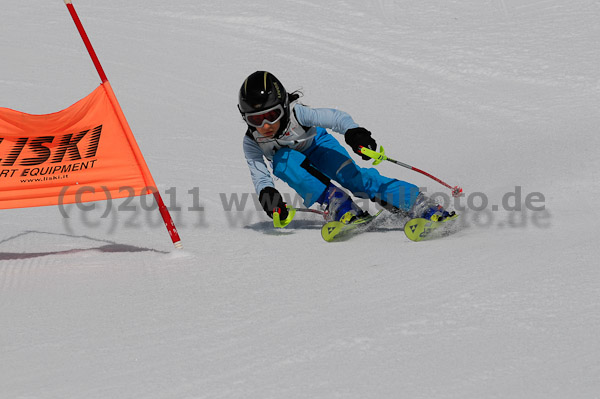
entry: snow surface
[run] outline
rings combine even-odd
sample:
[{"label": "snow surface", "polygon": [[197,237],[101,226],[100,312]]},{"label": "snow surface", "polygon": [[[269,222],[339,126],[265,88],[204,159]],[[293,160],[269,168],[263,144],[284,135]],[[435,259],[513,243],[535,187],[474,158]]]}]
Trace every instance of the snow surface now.
[{"label": "snow surface", "polygon": [[[600,54],[600,3],[596,0],[439,0],[427,1],[355,0],[275,2],[267,0],[218,2],[138,0],[75,1],[75,5],[166,202],[182,208],[172,212],[186,248],[176,252],[155,212],[142,211],[139,197],[130,203],[137,211],[106,209],[107,202],[86,213],[73,206],[3,210],[0,244],[0,392],[1,398],[600,398],[600,282],[597,228],[600,158]],[[413,244],[396,227],[385,226],[345,242],[329,244],[321,240],[318,215],[302,214],[287,229],[276,231],[249,198],[242,212],[229,202],[253,191],[241,147],[244,126],[236,109],[237,91],[245,76],[258,69],[270,70],[291,90],[302,89],[308,106],[341,108],[370,130],[390,155],[463,187],[474,209],[487,197],[486,209],[463,211],[461,232],[441,240]],[[90,93],[100,82],[62,0],[5,1],[0,14],[0,106],[38,114],[59,111]],[[415,182],[431,193],[445,189],[428,178],[389,163],[378,166],[384,174]],[[508,195],[508,205],[524,204],[527,194],[543,195],[544,210],[511,211],[502,206],[503,195],[521,190],[521,200]],[[276,182],[282,192],[294,194],[282,181]]]}]

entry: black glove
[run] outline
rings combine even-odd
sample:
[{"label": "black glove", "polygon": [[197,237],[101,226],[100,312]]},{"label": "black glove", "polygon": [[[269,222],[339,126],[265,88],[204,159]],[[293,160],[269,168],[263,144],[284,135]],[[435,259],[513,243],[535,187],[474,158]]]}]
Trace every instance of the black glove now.
[{"label": "black glove", "polygon": [[377,146],[376,142],[371,136],[371,132],[361,126],[356,128],[352,128],[347,130],[345,134],[345,140],[347,144],[351,147],[353,151],[360,155],[365,160],[370,160],[371,158],[365,155],[360,152],[360,147],[366,147],[372,150],[376,150]]},{"label": "black glove", "polygon": [[288,211],[280,193],[273,187],[266,187],[261,190],[259,197],[259,201],[264,210],[270,218],[273,218],[273,211],[279,212],[281,220],[285,220],[288,216]]}]

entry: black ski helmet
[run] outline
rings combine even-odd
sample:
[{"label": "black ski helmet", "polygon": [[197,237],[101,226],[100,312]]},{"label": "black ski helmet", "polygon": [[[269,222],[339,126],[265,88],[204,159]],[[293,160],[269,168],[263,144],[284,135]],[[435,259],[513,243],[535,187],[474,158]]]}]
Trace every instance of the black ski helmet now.
[{"label": "black ski helmet", "polygon": [[282,106],[284,110],[284,116],[278,134],[281,134],[287,127],[289,119],[289,106],[288,95],[282,83],[272,73],[265,71],[256,71],[247,77],[243,83],[239,91],[238,108],[241,114],[251,113],[269,109],[278,105]]}]

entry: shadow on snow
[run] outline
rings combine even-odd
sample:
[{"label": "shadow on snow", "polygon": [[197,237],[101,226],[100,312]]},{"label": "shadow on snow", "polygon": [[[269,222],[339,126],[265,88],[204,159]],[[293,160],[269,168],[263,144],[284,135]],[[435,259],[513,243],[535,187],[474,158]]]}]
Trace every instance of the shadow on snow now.
[{"label": "shadow on snow", "polygon": [[62,236],[70,238],[85,239],[104,244],[99,246],[93,246],[85,248],[76,248],[58,251],[26,252],[0,252],[0,260],[21,260],[53,255],[70,254],[92,251],[96,251],[106,253],[124,253],[151,252],[163,254],[168,254],[168,252],[125,244],[122,244],[108,240],[99,239],[87,236],[78,236],[66,234],[45,232],[41,231],[26,231],[0,241],[0,245],[5,244],[22,237],[32,234],[43,234],[57,236]]}]

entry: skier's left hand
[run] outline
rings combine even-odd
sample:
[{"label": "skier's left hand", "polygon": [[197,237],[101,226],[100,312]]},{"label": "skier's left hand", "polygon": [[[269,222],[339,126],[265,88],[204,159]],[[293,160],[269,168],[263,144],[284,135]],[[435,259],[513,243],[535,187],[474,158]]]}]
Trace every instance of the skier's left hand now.
[{"label": "skier's left hand", "polygon": [[262,189],[259,195],[259,201],[264,210],[270,218],[273,218],[273,211],[279,212],[281,220],[285,220],[288,216],[288,212],[286,204],[283,200],[283,198],[279,191],[274,188],[269,186]]},{"label": "skier's left hand", "polygon": [[360,155],[364,160],[370,160],[371,158],[365,155],[360,152],[360,147],[366,147],[372,150],[376,150],[377,146],[376,142],[371,136],[371,132],[361,126],[356,128],[352,128],[347,130],[345,134],[345,140],[347,144],[351,147],[353,151]]}]

